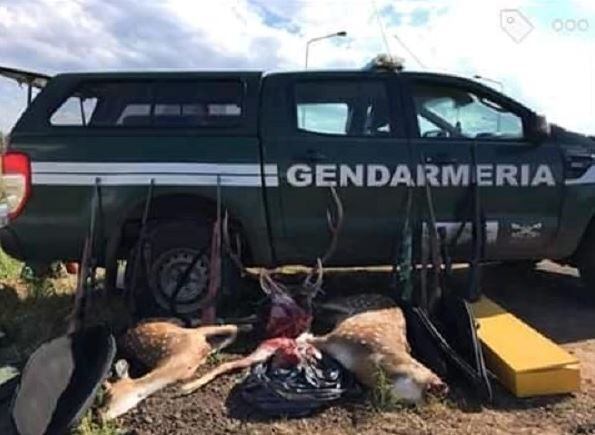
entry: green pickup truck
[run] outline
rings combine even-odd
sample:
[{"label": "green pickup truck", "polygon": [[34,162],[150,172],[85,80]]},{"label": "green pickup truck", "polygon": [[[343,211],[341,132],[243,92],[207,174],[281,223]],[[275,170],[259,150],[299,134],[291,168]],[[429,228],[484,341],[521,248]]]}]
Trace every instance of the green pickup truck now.
[{"label": "green pickup truck", "polygon": [[[207,72],[126,72],[61,74],[51,77],[5,69],[0,72],[41,89],[12,129],[2,161],[2,180],[5,196],[1,242],[5,252],[32,265],[79,258],[88,228],[95,185],[100,184],[102,208],[101,225],[105,239],[99,261],[107,265],[128,257],[137,238],[149,184],[154,186],[149,222],[155,250],[147,269],[155,285],[170,288],[173,277],[197,250],[208,249],[219,183],[222,204],[243,241],[243,264],[258,266],[312,263],[329,244],[326,211],[332,199],[328,187],[335,187],[344,208],[344,224],[330,266],[393,264],[405,221],[409,191],[414,202],[424,201],[425,183],[431,187],[437,225],[444,228],[455,261],[468,256],[470,237],[468,202],[471,179],[477,180],[485,228],[485,261],[555,259],[578,266],[589,288],[595,286],[595,139],[551,125],[519,102],[475,81],[449,75],[370,68],[361,70],[339,70],[268,73],[249,71]],[[206,281],[208,257],[196,265],[195,287],[201,292]]]}]

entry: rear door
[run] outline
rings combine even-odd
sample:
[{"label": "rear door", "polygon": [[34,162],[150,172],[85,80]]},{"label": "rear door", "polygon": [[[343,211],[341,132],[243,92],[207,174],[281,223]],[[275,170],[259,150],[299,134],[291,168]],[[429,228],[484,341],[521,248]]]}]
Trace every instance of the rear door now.
[{"label": "rear door", "polygon": [[332,206],[330,187],[336,188],[345,210],[344,223],[335,255],[331,258],[330,263],[344,265],[388,263],[392,259],[396,236],[400,234],[407,189],[406,179],[400,183],[394,177],[396,167],[408,165],[409,155],[401,109],[398,77],[391,73],[355,72],[316,72],[317,73],[281,74],[265,78],[262,132],[265,163],[277,165],[280,177],[279,187],[267,189],[271,218],[271,223],[277,256],[282,263],[310,263],[324,253],[329,241],[326,212],[327,208]]},{"label": "rear door", "polygon": [[[410,106],[413,110],[411,117],[417,137],[412,140],[419,160],[427,165],[428,180],[431,185],[438,220],[454,234],[462,221],[469,221],[471,214],[471,200],[470,177],[473,170],[472,149],[475,148],[477,177],[483,214],[487,224],[487,238],[486,255],[488,259],[544,258],[557,232],[562,195],[563,168],[561,154],[557,145],[549,139],[538,144],[528,139],[532,113],[522,106],[507,98],[478,84],[460,79],[442,78],[436,77],[416,78],[408,81],[412,99]],[[469,239],[470,231],[466,231],[461,238],[462,245]]]}]

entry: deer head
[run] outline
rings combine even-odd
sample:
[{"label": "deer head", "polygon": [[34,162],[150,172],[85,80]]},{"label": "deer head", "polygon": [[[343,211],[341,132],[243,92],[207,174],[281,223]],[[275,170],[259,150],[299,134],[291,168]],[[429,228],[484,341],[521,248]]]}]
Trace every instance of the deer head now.
[{"label": "deer head", "polygon": [[134,380],[130,378],[128,371],[128,363],[124,360],[119,360],[114,367],[114,378],[111,380],[106,380],[103,385],[105,396],[103,402],[103,408],[100,415],[103,420],[109,420],[123,414],[137,405],[144,397],[140,393]]}]

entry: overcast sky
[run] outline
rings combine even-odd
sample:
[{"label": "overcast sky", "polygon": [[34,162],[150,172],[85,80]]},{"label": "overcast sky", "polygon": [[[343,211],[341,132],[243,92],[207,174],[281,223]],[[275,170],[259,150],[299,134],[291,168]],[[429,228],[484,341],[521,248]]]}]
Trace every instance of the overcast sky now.
[{"label": "overcast sky", "polygon": [[[561,125],[578,131],[595,134],[595,0],[481,0],[391,0],[112,0],[0,0],[0,64],[52,74],[65,71],[171,69],[248,69],[271,70],[303,68],[306,41],[310,38],[341,30],[347,31],[349,36],[312,44],[309,63],[312,68],[339,67],[360,67],[373,56],[388,49],[406,60],[406,69],[444,71],[466,76],[480,74],[503,83],[505,92]],[[0,82],[0,130],[8,131],[24,108],[26,92],[3,78]],[[383,39],[381,28],[385,29],[386,45]]]}]

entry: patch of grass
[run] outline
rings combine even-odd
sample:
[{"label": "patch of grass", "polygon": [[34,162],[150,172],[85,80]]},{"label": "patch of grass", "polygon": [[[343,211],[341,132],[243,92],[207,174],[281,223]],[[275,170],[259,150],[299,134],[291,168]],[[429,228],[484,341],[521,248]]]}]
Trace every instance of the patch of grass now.
[{"label": "patch of grass", "polygon": [[[0,348],[0,362],[23,362],[35,348],[44,342],[64,333],[73,307],[75,283],[75,277],[54,272],[52,279],[35,277],[31,270],[22,267],[22,263],[12,259],[0,250],[0,328],[6,335],[7,348]],[[118,330],[126,326],[128,317],[123,299],[118,295],[104,295],[103,292],[95,291],[90,296],[90,308],[87,314],[87,325],[102,323],[107,324]]]},{"label": "patch of grass", "polygon": [[4,252],[0,248],[0,280],[4,281],[7,280],[18,279],[19,275],[22,268],[22,263],[10,257]]},{"label": "patch of grass", "polygon": [[112,421],[97,421],[93,419],[92,411],[89,411],[83,418],[80,423],[78,427],[71,433],[74,435],[117,435],[122,433],[116,424]]},{"label": "patch of grass", "polygon": [[376,384],[371,393],[371,402],[374,409],[378,412],[392,412],[404,409],[408,406],[395,396],[392,389],[393,385],[390,379],[382,368],[378,366],[376,372]]},{"label": "patch of grass", "polygon": [[0,362],[23,362],[33,350],[45,341],[65,331],[65,318],[70,310],[72,302],[72,296],[68,294],[71,290],[66,286],[58,293],[53,282],[39,278],[34,278],[22,275],[22,263],[16,261],[0,250],[0,308],[0,328],[6,335],[7,346],[0,348]]}]

